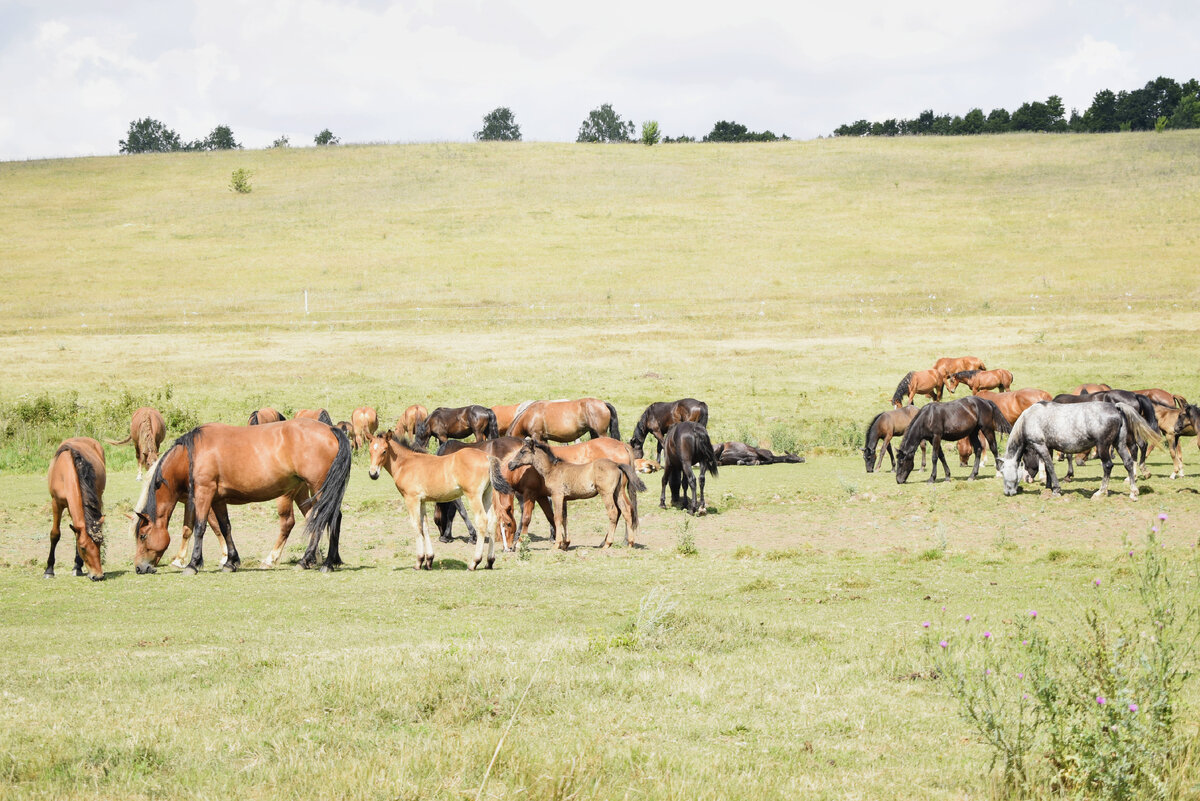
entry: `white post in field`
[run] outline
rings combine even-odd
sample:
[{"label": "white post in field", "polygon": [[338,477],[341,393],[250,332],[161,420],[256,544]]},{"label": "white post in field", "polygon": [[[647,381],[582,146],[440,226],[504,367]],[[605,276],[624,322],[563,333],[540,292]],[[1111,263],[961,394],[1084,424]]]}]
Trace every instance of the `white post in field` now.
[{"label": "white post in field", "polygon": [[308,291],[306,288],[304,291],[304,306],[305,314],[308,315],[309,313],[308,295]]}]

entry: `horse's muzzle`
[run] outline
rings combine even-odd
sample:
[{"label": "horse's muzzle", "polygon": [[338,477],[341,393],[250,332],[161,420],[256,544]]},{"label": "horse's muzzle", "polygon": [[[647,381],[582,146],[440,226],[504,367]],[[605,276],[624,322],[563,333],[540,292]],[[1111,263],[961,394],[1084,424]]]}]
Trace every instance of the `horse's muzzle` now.
[{"label": "horse's muzzle", "polygon": [[147,560],[136,565],[135,568],[137,574],[151,574],[156,572],[156,568]]},{"label": "horse's muzzle", "polygon": [[379,471],[373,468],[368,470],[369,477],[373,480],[377,480],[379,477]]}]

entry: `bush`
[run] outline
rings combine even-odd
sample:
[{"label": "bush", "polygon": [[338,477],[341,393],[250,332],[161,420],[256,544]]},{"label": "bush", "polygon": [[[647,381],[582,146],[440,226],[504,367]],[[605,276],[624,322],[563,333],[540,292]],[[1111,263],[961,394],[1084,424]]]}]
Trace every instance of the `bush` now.
[{"label": "bush", "polygon": [[324,129],[314,137],[314,143],[318,146],[325,146],[336,145],[340,143],[340,139],[332,134],[333,133],[328,128]]},{"label": "bush", "polygon": [[657,144],[660,140],[659,126],[657,121],[652,120],[644,122],[642,126],[641,141],[644,145],[651,146]]},{"label": "bush", "polygon": [[253,173],[243,168],[239,168],[232,171],[230,186],[231,190],[237,193],[244,194],[249,193],[253,190],[249,180]]},{"label": "bush", "polygon": [[474,132],[473,137],[478,141],[521,141],[521,135],[520,128],[511,109],[507,107],[498,107],[483,117],[483,126],[481,130]]},{"label": "bush", "polygon": [[275,148],[277,149],[290,147],[290,141],[288,136],[285,133],[278,138],[272,143],[271,148]]}]

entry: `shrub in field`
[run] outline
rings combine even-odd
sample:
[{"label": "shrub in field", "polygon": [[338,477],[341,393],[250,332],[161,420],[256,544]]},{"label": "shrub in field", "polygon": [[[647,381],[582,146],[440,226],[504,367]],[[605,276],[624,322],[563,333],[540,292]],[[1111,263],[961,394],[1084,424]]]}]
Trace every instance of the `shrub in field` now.
[{"label": "shrub in field", "polygon": [[693,534],[689,530],[689,521],[685,520],[683,524],[676,542],[676,552],[681,555],[686,556],[694,555],[698,553],[698,548],[696,547]]},{"label": "shrub in field", "polygon": [[314,143],[318,146],[325,146],[336,145],[340,143],[340,138],[336,136],[327,128],[326,128],[314,136]]},{"label": "shrub in field", "polygon": [[249,180],[253,173],[243,168],[239,168],[232,171],[230,186],[231,190],[237,193],[244,194],[249,193],[253,190]]},{"label": "shrub in field", "polygon": [[651,120],[643,122],[642,126],[641,141],[644,145],[651,146],[657,144],[660,140],[660,133],[657,121]]},{"label": "shrub in field", "polygon": [[1088,591],[1091,597],[1078,621],[1052,620],[1030,609],[1003,630],[966,616],[955,625],[925,623],[924,643],[934,670],[959,705],[960,712],[992,749],[992,767],[1000,766],[1006,784],[1020,792],[1046,790],[1094,799],[1176,798],[1179,780],[1194,758],[1180,729],[1182,688],[1188,679],[1200,629],[1200,588],[1195,557],[1186,565],[1174,565],[1158,541],[1158,528],[1167,518],[1161,513],[1142,550],[1131,549],[1122,571],[1133,578],[1132,586],[1122,587],[1119,580],[1095,579]]},{"label": "shrub in field", "polygon": [[799,439],[792,427],[785,423],[780,422],[775,424],[772,428],[770,436],[773,450],[778,453],[793,453],[798,451],[800,447]]}]

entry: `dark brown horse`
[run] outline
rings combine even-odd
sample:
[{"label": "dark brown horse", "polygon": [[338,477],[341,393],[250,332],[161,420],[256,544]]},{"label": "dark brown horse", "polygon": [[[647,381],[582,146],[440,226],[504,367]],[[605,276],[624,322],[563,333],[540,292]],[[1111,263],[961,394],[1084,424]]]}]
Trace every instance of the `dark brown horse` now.
[{"label": "dark brown horse", "polygon": [[588,433],[594,438],[606,435],[615,439],[620,439],[617,411],[611,403],[595,398],[583,398],[576,400],[550,401],[538,401],[531,404],[515,418],[507,432],[509,436],[529,437],[542,442],[550,441],[570,442]]},{"label": "dark brown horse", "polygon": [[1133,390],[1135,394],[1146,396],[1155,402],[1167,406],[1174,406],[1180,409],[1185,408],[1188,404],[1187,400],[1183,396],[1172,393],[1160,388],[1149,388],[1151,389]]},{"label": "dark brown horse", "polygon": [[104,519],[102,498],[106,479],[104,448],[92,438],[78,437],[64,440],[51,460],[48,477],[52,517],[49,554],[44,574],[48,578],[54,578],[55,552],[60,536],[60,523],[63,510],[67,510],[71,520],[71,528],[75,535],[75,576],[83,576],[85,564],[93,581],[104,580],[100,548],[103,543],[102,527]]},{"label": "dark brown horse", "polygon": [[942,440],[958,440],[966,437],[972,440],[975,461],[969,480],[977,477],[982,451],[981,439],[996,453],[995,432],[1010,432],[1011,426],[993,402],[976,396],[970,396],[953,402],[925,405],[910,424],[899,447],[896,468],[896,483],[904,483],[912,471],[915,451],[921,442],[930,441],[933,454],[933,463],[929,482],[935,482],[939,460],[945,470],[947,480],[951,479],[949,467],[941,447]]},{"label": "dark brown horse", "polygon": [[790,463],[805,463],[804,457],[788,452],[781,454],[775,454],[768,449],[751,445],[747,443],[729,441],[720,443],[714,447],[714,454],[720,466],[753,466]]},{"label": "dark brown horse", "polygon": [[226,550],[225,570],[234,570],[241,564],[229,527],[227,505],[280,499],[281,529],[277,550],[281,550],[295,519],[283,520],[283,509],[291,510],[293,499],[313,497],[305,531],[311,540],[299,564],[306,569],[315,563],[321,533],[329,531],[328,552],[323,572],[342,564],[339,552],[341,505],[351,469],[351,443],[334,427],[309,420],[302,419],[245,428],[215,424],[203,425],[180,437],[157,463],[134,510],[135,565],[138,573],[152,572],[171,542],[168,527],[175,506],[185,499],[185,537],[194,536],[193,556],[182,572],[193,576],[203,564],[203,538],[211,510],[215,515]]},{"label": "dark brown horse", "polygon": [[644,457],[643,446],[648,435],[653,435],[656,441],[656,460],[661,459],[664,435],[676,423],[686,421],[696,422],[706,427],[708,420],[708,407],[706,403],[693,398],[684,398],[673,402],[656,402],[649,405],[638,420],[629,443],[633,449],[635,458]]},{"label": "dark brown horse", "polygon": [[474,434],[476,441],[495,438],[499,436],[495,413],[489,408],[478,404],[461,407],[438,407],[423,421],[416,423],[414,443],[418,449],[426,449],[431,436],[438,440],[439,446],[449,439],[463,439]]},{"label": "dark brown horse", "polygon": [[952,393],[956,390],[960,383],[967,386],[973,394],[978,395],[980,391],[998,389],[1002,392],[1007,392],[1013,381],[1013,376],[1010,371],[1003,369],[995,369],[986,371],[970,370],[951,374],[946,380],[946,389]]},{"label": "dark brown horse", "polygon": [[902,379],[891,399],[895,408],[899,409],[906,405],[912,405],[916,394],[926,395],[937,402],[941,400],[945,380],[939,371],[932,369],[931,370],[911,371]]},{"label": "dark brown horse", "polygon": [[[914,405],[909,405],[899,409],[882,412],[875,416],[868,426],[863,450],[866,472],[871,473],[880,468],[885,452],[891,461],[891,470],[895,470],[895,458],[891,443],[893,437],[903,434],[912,420],[919,413],[919,408]],[[926,445],[922,442],[921,447],[922,462],[920,470],[926,470]],[[876,462],[876,452],[879,447],[878,458]]]},{"label": "dark brown horse", "polygon": [[[714,477],[718,477],[718,462],[706,428],[694,422],[687,421],[676,424],[669,430],[664,441],[664,471],[660,496],[660,507],[666,508],[665,498],[666,488],[670,484],[672,505],[680,505],[680,487],[686,481],[683,491],[682,505],[693,515],[707,513],[704,497],[705,471],[711,472]],[[700,471],[697,494],[697,480],[692,467],[700,464]],[[690,503],[688,498],[690,489]]]},{"label": "dark brown horse", "polygon": [[153,407],[142,407],[133,412],[129,437],[119,441],[105,440],[112,445],[122,445],[133,442],[138,469],[136,480],[140,481],[143,473],[158,459],[159,447],[165,436],[165,422],[161,414]]},{"label": "dark brown horse", "polygon": [[953,373],[970,370],[986,370],[984,363],[980,358],[971,356],[955,357],[945,357],[937,360],[933,368],[945,379]]},{"label": "dark brown horse", "polygon": [[331,417],[325,408],[318,408],[316,409],[301,409],[295,412],[295,418],[300,419],[313,419],[330,426],[334,425]]},{"label": "dark brown horse", "polygon": [[272,407],[265,407],[254,412],[249,416],[248,425],[251,426],[284,421],[288,418]]},{"label": "dark brown horse", "polygon": [[[1052,396],[1043,390],[1032,388],[1026,388],[1009,392],[999,392],[984,390],[973,393],[977,396],[985,398],[995,403],[1010,425],[1015,423],[1022,413],[1034,403],[1052,400]],[[959,439],[957,444],[960,461],[960,466],[966,467],[973,452],[973,444],[969,438]],[[986,450],[982,462],[985,467],[987,463]],[[993,453],[993,459],[999,454]]]}]

